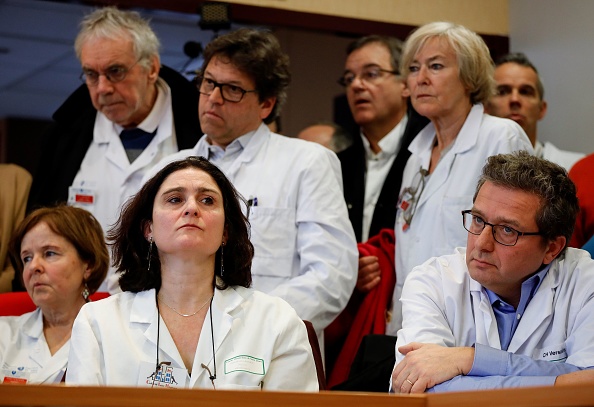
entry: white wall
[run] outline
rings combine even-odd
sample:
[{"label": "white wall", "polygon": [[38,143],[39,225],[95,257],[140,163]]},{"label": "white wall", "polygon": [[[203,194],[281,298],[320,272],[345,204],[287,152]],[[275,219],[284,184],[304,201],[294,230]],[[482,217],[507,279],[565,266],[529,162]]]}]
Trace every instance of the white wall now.
[{"label": "white wall", "polygon": [[594,152],[594,26],[592,22],[594,15],[594,0],[509,0],[510,50],[514,52],[524,52],[535,65],[541,74],[545,90],[545,98],[548,102],[548,114],[538,125],[538,139],[551,141],[560,148],[587,153]]}]

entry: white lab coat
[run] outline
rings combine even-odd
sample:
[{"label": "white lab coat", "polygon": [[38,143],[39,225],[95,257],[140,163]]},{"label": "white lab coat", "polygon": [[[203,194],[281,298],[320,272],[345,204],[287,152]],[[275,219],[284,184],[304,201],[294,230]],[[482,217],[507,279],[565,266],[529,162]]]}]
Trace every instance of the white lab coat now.
[{"label": "white lab coat", "polygon": [[[401,301],[404,318],[402,329],[398,332],[397,347],[412,342],[432,343],[450,347],[461,347],[481,344],[497,349],[501,349],[496,319],[488,297],[483,287],[470,277],[466,263],[465,248],[457,248],[455,254],[433,258],[411,272],[405,283]],[[535,360],[560,360],[579,367],[594,366],[594,263],[586,251],[568,248],[564,259],[553,261],[538,290],[527,307],[507,349],[511,353],[528,356]],[[396,351],[397,364],[405,357]]]},{"label": "white lab coat", "polygon": [[[158,123],[157,132],[152,140],[137,159],[130,163],[118,133],[116,131],[113,123],[98,111],[94,129],[93,141],[90,145],[72,184],[73,188],[85,195],[91,192],[94,196],[94,203],[75,202],[72,190],[69,194],[69,204],[83,208],[91,212],[97,218],[105,233],[113,226],[119,217],[122,205],[141,188],[144,174],[162,159],[178,150],[173,122],[173,114],[171,104],[171,92],[165,81],[159,80],[159,91],[158,98],[153,111],[146,120]],[[119,292],[119,288],[114,273],[114,269],[110,268],[107,277],[99,291]]]},{"label": "white lab coat", "polygon": [[[358,256],[356,241],[343,196],[340,163],[335,153],[317,144],[282,136],[271,132],[263,123],[253,135],[241,153],[228,169],[221,169],[245,199],[256,197],[259,205],[250,208],[251,240],[255,251],[252,265],[253,287],[269,294],[281,297],[291,305],[302,319],[312,322],[321,340],[321,333],[346,306],[356,283]],[[183,150],[167,158],[150,171],[149,176],[153,175],[167,163],[193,155],[209,157],[208,144],[204,135],[192,150]]]},{"label": "white lab coat", "polygon": [[[407,230],[402,230],[405,223],[401,209],[397,212],[395,229],[396,241],[395,257],[396,271],[396,285],[393,296],[393,310],[392,317],[386,332],[394,336],[401,326],[402,318],[399,301],[405,279],[412,269],[432,257],[451,253],[455,247],[466,245],[467,233],[462,224],[461,210],[471,209],[477,182],[488,157],[493,155],[521,150],[533,151],[530,141],[520,126],[511,120],[499,118],[485,114],[481,103],[473,106],[451,149],[444,154],[434,171],[426,181],[410,226]],[[412,141],[409,148],[412,154],[407,162],[403,175],[402,189],[412,186],[413,181],[420,168],[429,169],[432,149],[435,138],[435,128],[431,122]]]},{"label": "white lab coat", "polygon": [[70,345],[69,340],[52,356],[43,333],[43,316],[41,311],[38,307],[35,311],[18,316],[0,317],[0,384],[4,381],[5,377],[23,377],[27,379],[27,383],[38,384],[46,384],[59,383],[62,379],[66,368]]},{"label": "white lab coat", "polygon": [[558,148],[547,140],[544,144],[537,140],[535,147],[535,155],[555,163],[561,166],[569,171],[574,164],[582,158],[586,156],[584,155],[586,154],[563,150]]},{"label": "white lab coat", "polygon": [[[251,289],[236,287],[223,290],[215,289],[214,299],[204,321],[194,359],[190,377],[184,378],[191,388],[212,389],[208,371],[200,365],[205,364],[215,374],[211,336],[210,311],[212,315],[216,363],[215,389],[259,390],[261,381],[263,390],[318,391],[316,368],[304,323],[286,302]],[[155,365],[157,348],[158,316],[155,299],[155,289],[137,293],[126,292],[117,294],[99,302],[84,305],[75,321],[71,339],[72,343],[66,380],[67,384],[87,385],[136,386],[139,378],[141,361]],[[174,367],[184,368],[184,363],[162,318],[159,329],[159,362],[168,361]],[[227,364],[236,356],[246,356],[263,361],[264,375],[229,369]]]}]

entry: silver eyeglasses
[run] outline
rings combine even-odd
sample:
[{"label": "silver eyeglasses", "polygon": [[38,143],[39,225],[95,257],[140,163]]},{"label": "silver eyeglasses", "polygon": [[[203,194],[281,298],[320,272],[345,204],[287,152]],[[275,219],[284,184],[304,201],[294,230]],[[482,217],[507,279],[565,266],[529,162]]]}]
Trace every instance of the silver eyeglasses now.
[{"label": "silver eyeglasses", "polygon": [[357,77],[362,81],[368,84],[374,83],[378,81],[387,74],[399,75],[397,70],[391,70],[383,69],[377,66],[365,67],[360,74],[356,74],[352,72],[346,72],[342,77],[338,79],[338,83],[342,86],[346,87],[350,87]]},{"label": "silver eyeglasses", "polygon": [[238,86],[226,83],[219,83],[209,78],[197,77],[196,82],[199,93],[209,96],[213,93],[216,88],[219,88],[222,98],[226,101],[236,103],[241,101],[243,97],[246,93],[257,92],[257,90],[245,90]]},{"label": "silver eyeglasses", "polygon": [[483,218],[475,214],[474,215],[470,209],[462,211],[464,229],[465,228],[469,233],[476,235],[480,235],[486,226],[491,226],[493,238],[498,243],[505,246],[515,246],[520,236],[542,235],[542,232],[521,232],[511,227],[504,225],[497,225],[486,222]]},{"label": "silver eyeglasses", "polygon": [[89,86],[95,86],[99,83],[99,78],[102,74],[110,83],[117,83],[123,81],[126,77],[129,72],[140,60],[139,58],[136,62],[129,67],[126,67],[122,65],[113,65],[109,67],[102,73],[89,69],[84,69],[80,76],[81,81],[85,82]]}]

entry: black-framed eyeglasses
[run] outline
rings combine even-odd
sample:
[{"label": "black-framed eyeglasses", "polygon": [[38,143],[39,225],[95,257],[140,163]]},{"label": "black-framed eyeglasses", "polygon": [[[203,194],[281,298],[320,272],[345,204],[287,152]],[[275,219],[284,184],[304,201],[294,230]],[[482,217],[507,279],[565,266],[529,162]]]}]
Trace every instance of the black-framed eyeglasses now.
[{"label": "black-framed eyeglasses", "polygon": [[462,211],[464,229],[465,228],[469,233],[479,236],[487,225],[491,227],[494,240],[498,243],[505,246],[515,246],[520,236],[542,235],[542,232],[521,232],[511,227],[504,225],[497,225],[486,222],[483,218],[475,214],[474,215],[470,209]]},{"label": "black-framed eyeglasses", "polygon": [[219,83],[211,79],[207,78],[197,77],[195,80],[199,93],[209,96],[213,93],[216,88],[219,88],[222,98],[226,101],[235,103],[240,102],[245,94],[248,93],[257,92],[257,90],[246,90],[236,85],[225,83]]},{"label": "black-framed eyeglasses", "polygon": [[141,59],[138,59],[135,63],[128,67],[121,65],[113,65],[109,67],[102,73],[89,69],[84,69],[80,76],[80,80],[84,82],[89,86],[95,86],[99,83],[99,78],[101,75],[105,76],[108,81],[112,83],[117,83],[123,81],[126,77],[129,72]]},{"label": "black-framed eyeglasses", "polygon": [[412,185],[403,189],[399,199],[398,208],[403,211],[402,214],[405,223],[402,230],[407,230],[412,221],[420,197],[424,189],[425,179],[429,173],[427,170],[420,167],[419,171],[413,179]]},{"label": "black-framed eyeglasses", "polygon": [[379,68],[381,67],[374,66],[370,67],[366,67],[358,74],[351,72],[346,72],[343,76],[338,79],[339,84],[344,87],[350,87],[357,77],[362,81],[368,84],[374,83],[378,81],[387,74],[399,75],[398,71],[394,70],[390,70]]}]

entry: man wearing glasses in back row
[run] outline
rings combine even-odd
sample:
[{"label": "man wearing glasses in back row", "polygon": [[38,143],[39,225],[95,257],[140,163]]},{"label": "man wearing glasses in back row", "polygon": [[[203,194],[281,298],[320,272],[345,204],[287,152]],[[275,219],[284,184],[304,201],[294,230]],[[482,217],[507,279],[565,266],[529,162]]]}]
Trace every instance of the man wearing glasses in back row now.
[{"label": "man wearing glasses in back row", "polygon": [[205,47],[203,63],[197,79],[200,96],[198,114],[204,135],[193,149],[178,152],[159,163],[148,175],[154,174],[168,162],[192,156],[203,156],[219,167],[248,202],[245,211],[251,226],[250,240],[255,247],[252,268],[253,288],[288,301],[302,319],[311,321],[321,340],[322,331],[346,306],[356,281],[357,250],[355,238],[341,190],[340,164],[334,152],[318,144],[287,137],[271,132],[267,124],[273,122],[279,114],[285,100],[290,78],[288,55],[283,53],[277,40],[271,32],[252,29],[241,29],[216,38]]},{"label": "man wearing glasses in back row", "polygon": [[573,377],[572,373],[594,366],[594,262],[586,251],[565,247],[572,233],[578,206],[575,187],[562,167],[523,151],[510,154],[491,156],[484,167],[474,196],[472,208],[462,212],[460,226],[468,231],[467,248],[458,248],[454,254],[433,258],[413,269],[405,281],[401,298],[403,317],[402,327],[397,334],[396,365],[392,374],[391,387],[395,393],[418,393],[426,391],[454,391],[562,384]]},{"label": "man wearing glasses in back row", "polygon": [[[391,37],[372,35],[358,39],[348,46],[344,72],[338,83],[344,86],[349,106],[354,120],[360,127],[360,132],[350,147],[338,154],[342,167],[344,194],[349,210],[349,217],[353,226],[358,242],[366,242],[368,238],[378,234],[382,228],[393,228],[395,221],[397,200],[404,167],[409,156],[408,145],[421,129],[428,123],[427,119],[417,114],[408,103],[408,98],[405,93],[406,85],[398,70],[402,45],[402,41]],[[366,293],[379,283],[378,272],[365,277],[357,287]]]},{"label": "man wearing glasses in back row", "polygon": [[[99,221],[105,232],[117,221],[121,205],[140,188],[144,173],[165,156],[184,148],[190,148],[197,142],[200,129],[196,115],[198,94],[194,86],[180,74],[160,64],[159,41],[147,22],[137,12],[121,11],[111,6],[94,11],[85,17],[75,43],[75,50],[82,67],[81,79],[84,83],[74,92],[54,114],[54,122],[44,137],[44,144],[38,170],[34,177],[28,205],[29,209],[62,201],[89,210]],[[100,291],[113,291],[120,289],[111,269]]]}]

